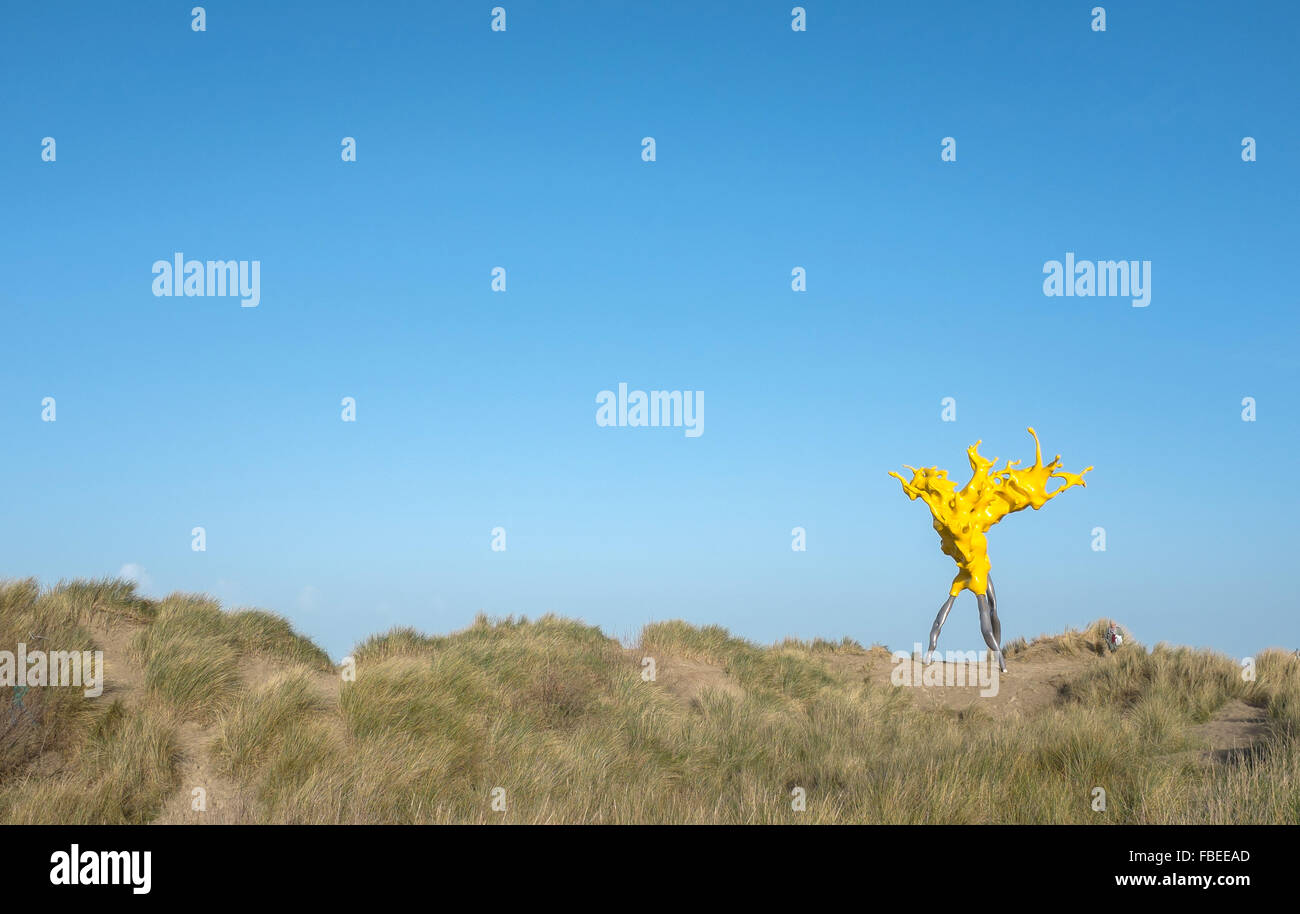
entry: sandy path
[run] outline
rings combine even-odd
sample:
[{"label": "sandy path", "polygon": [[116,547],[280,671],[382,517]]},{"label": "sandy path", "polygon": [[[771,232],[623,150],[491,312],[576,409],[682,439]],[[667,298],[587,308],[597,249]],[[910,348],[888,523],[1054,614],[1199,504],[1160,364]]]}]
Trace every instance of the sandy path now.
[{"label": "sandy path", "polygon": [[[210,751],[218,735],[219,720],[199,721],[180,718],[174,722],[179,754],[179,785],[167,800],[153,824],[229,824],[250,821],[251,811],[249,801],[237,784],[219,773]],[[104,687],[102,695],[92,700],[107,704],[119,699],[127,708],[141,708],[147,701],[142,667],[132,657],[131,642],[147,623],[138,622],[118,614],[96,612],[89,625],[104,656]],[[261,656],[251,656],[241,662],[240,671],[245,689],[254,688],[285,670],[285,665]],[[315,670],[310,677],[326,708],[337,711],[341,679],[335,674]]]}]

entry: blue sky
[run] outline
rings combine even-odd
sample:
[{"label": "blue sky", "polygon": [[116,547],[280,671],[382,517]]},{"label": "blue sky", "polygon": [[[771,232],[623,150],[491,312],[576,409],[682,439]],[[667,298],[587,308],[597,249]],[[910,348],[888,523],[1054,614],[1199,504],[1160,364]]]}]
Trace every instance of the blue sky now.
[{"label": "blue sky", "polygon": [[[808,31],[792,32],[789,3],[507,3],[507,31],[490,30],[491,3],[206,3],[207,31],[190,30],[190,3],[6,4],[0,29],[0,324],[6,344],[0,364],[0,575],[56,580],[143,568],[148,592],[193,591],[282,612],[339,658],[361,637],[403,623],[434,632],[464,627],[475,613],[578,616],[622,638],[667,617],[722,624],[753,640],[846,636],[906,649],[925,637],[954,572],[924,511],[885,474],[906,464],[941,466],[965,480],[965,447],[982,438],[987,456],[1032,458],[1029,424],[1072,471],[1093,464],[1088,487],[1006,520],[989,535],[1005,637],[1030,636],[1113,616],[1142,640],[1208,645],[1242,657],[1267,646],[1300,647],[1294,590],[1296,428],[1297,31],[1295,4],[1107,3],[1107,32],[1090,29],[1090,3],[806,3]],[[261,305],[220,297],[154,297],[151,265],[180,251],[193,258],[261,261]],[[1042,265],[1070,251],[1083,260],[1151,260],[1152,300],[1044,297]],[[595,396],[618,386],[705,392],[705,430],[597,427]],[[939,647],[982,650],[973,597],[962,596]],[[340,160],[342,137],[356,137],[357,162]],[[791,551],[792,527],[807,528],[807,552]],[[1242,137],[1256,138],[1259,161],[1242,162]],[[507,268],[507,292],[490,291],[494,266]],[[357,422],[340,421],[344,396],[357,398]],[[957,139],[957,162],[939,160],[945,136]],[[956,398],[957,422],[941,422],[942,398]],[[807,292],[790,290],[793,267],[807,269]],[[191,551],[192,527],[207,529],[207,551]],[[1257,398],[1257,422],[1240,419],[1245,396]],[[42,398],[56,398],[57,421],[41,421]],[[493,527],[507,528],[507,550],[491,551]],[[656,162],[641,161],[644,136],[656,138]],[[56,138],[57,161],[41,161],[45,136]],[[1091,549],[1093,527],[1106,528],[1106,552]]]}]

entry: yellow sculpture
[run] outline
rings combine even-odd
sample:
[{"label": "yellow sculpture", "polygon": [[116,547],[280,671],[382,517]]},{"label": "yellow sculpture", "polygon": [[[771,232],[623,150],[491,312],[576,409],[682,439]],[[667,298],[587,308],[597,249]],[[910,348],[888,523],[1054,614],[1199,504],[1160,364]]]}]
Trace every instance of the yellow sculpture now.
[{"label": "yellow sculpture", "polygon": [[[934,529],[940,534],[942,551],[954,559],[959,569],[932,628],[926,663],[934,653],[940,631],[957,596],[964,590],[970,590],[977,596],[984,639],[998,662],[1001,671],[1006,671],[1000,648],[1000,629],[987,552],[986,531],[1008,514],[1030,507],[1036,509],[1074,485],[1087,486],[1082,476],[1094,468],[1090,466],[1078,474],[1062,471],[1059,453],[1050,464],[1043,465],[1041,447],[1033,427],[1028,428],[1036,443],[1035,465],[1019,468],[1020,461],[1009,461],[1002,470],[993,469],[999,459],[986,460],[978,452],[979,440],[966,451],[973,472],[970,481],[959,491],[944,471],[935,467],[918,469],[905,465],[914,474],[910,483],[895,471],[888,474],[898,479],[909,499],[922,498],[932,511]],[[1065,481],[1052,492],[1046,489],[1052,478]]]}]

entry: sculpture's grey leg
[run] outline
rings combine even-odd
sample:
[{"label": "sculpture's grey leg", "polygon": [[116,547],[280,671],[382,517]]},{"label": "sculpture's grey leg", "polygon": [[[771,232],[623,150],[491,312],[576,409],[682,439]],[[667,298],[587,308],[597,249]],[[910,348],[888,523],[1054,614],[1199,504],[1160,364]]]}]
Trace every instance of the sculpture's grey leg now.
[{"label": "sculpture's grey leg", "polygon": [[991,575],[986,578],[987,584],[987,594],[989,599],[991,620],[993,635],[996,642],[1000,645],[1001,641],[1001,629],[997,609],[997,601]]},{"label": "sculpture's grey leg", "polygon": [[1004,673],[1007,671],[1000,649],[999,642],[995,639],[992,626],[990,604],[986,595],[976,595],[979,608],[981,630],[985,641],[990,650],[992,657],[997,661],[1000,671]]},{"label": "sculpture's grey leg", "polygon": [[936,648],[938,639],[942,628],[954,603],[956,596],[951,594],[941,607],[941,608],[933,624],[930,635],[929,648],[924,659],[924,663],[929,663]]}]

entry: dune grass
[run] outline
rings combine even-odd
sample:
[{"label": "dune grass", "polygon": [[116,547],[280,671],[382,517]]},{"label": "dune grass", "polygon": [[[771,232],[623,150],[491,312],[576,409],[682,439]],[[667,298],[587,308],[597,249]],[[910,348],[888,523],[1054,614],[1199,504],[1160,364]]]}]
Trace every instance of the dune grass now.
[{"label": "dune grass", "polygon": [[0,821],[16,824],[144,824],[154,819],[166,795],[178,786],[176,771],[178,756],[173,719],[158,707],[128,710],[116,700],[92,719],[62,769],[47,776],[31,775],[0,785]]},{"label": "dune grass", "polygon": [[[661,653],[721,665],[742,687],[759,695],[772,694],[787,698],[809,699],[836,681],[827,669],[813,660],[811,655],[836,650],[835,646],[824,641],[809,645],[790,640],[772,648],[763,648],[733,636],[719,626],[695,628],[682,621],[669,621],[646,626],[641,635],[641,648],[648,653]],[[842,650],[860,650],[855,643],[846,640]]]},{"label": "dune grass", "polygon": [[[89,715],[81,689],[74,687],[31,688],[22,694],[12,688],[0,687],[0,783],[45,754],[68,746],[68,734],[84,728]],[[80,651],[94,648],[93,635],[82,625],[92,597],[93,585],[77,585],[74,591],[65,586],[43,594],[35,579],[0,583],[0,649],[17,653],[19,643],[34,651],[53,646],[60,650]]]},{"label": "dune grass", "polygon": [[[1080,660],[1054,704],[1027,716],[999,718],[980,708],[959,712],[923,709],[906,690],[874,685],[857,672],[877,652],[846,639],[758,646],[720,629],[670,621],[647,626],[632,651],[590,626],[550,615],[536,620],[478,618],[462,632],[433,637],[405,627],[362,641],[341,670],[279,617],[257,612],[226,613],[212,600],[185,594],[147,602],[121,582],[72,582],[43,593],[29,580],[0,585],[0,634],[8,644],[37,624],[74,644],[93,642],[86,614],[115,614],[137,626],[129,659],[140,668],[142,687],[130,698],[86,700],[77,691],[41,690],[39,722],[0,741],[0,822],[142,822],[154,819],[167,796],[199,786],[180,783],[178,728],[201,728],[212,770],[239,791],[238,821],[324,823],[486,822],[913,823],[1176,823],[1300,821],[1300,660],[1280,650],[1259,653],[1251,682],[1234,660],[1211,652],[1129,642],[1112,654],[1101,643],[1106,623],[1008,647],[1009,657],[1068,657]],[[1267,710],[1269,733],[1254,751],[1233,764],[1200,763],[1195,728],[1234,698]],[[705,689],[689,700],[641,676],[645,655],[667,664],[683,659],[723,669],[734,689]],[[1097,787],[1106,791],[1106,810],[1092,808]]]},{"label": "dune grass", "polygon": [[0,822],[138,824],[154,820],[168,795],[178,788],[179,728],[184,720],[212,721],[244,691],[239,665],[253,656],[300,663],[316,671],[333,670],[327,655],[277,616],[252,609],[228,614],[210,599],[178,594],[157,602],[138,596],[131,581],[107,580],[62,582],[43,592],[35,580],[0,582],[0,650],[16,651],[19,642],[30,650],[97,650],[103,627],[126,624],[140,628],[123,663],[133,662],[141,669],[145,692],[128,705],[115,694],[111,680],[102,697],[87,699],[83,685],[32,687],[23,692],[0,686]]}]

